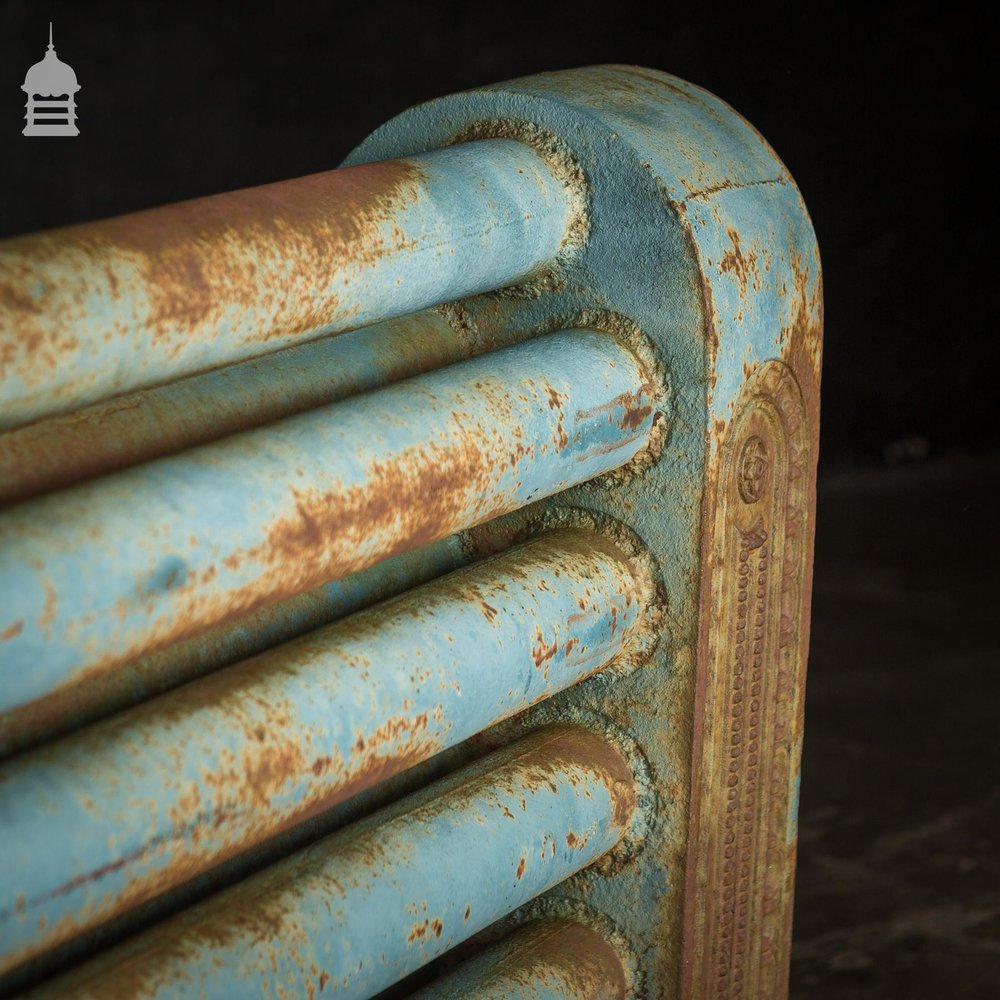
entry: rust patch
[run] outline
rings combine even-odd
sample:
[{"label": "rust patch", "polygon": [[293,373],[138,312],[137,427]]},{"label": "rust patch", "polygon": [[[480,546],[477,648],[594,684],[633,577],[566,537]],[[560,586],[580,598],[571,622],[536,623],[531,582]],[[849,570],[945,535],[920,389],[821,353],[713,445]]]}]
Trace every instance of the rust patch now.
[{"label": "rust patch", "polygon": [[819,395],[822,357],[823,301],[823,279],[817,252],[812,260],[805,260],[802,254],[794,254],[790,261],[793,273],[793,288],[785,293],[794,297],[794,312],[791,322],[781,330],[779,338],[783,358],[795,374],[809,415],[814,441],[814,453],[818,449]]},{"label": "rust patch", "polygon": [[[204,774],[194,793],[184,797],[170,814],[176,826],[168,836],[100,868],[82,874],[55,888],[49,895],[62,895],[89,883],[99,884],[106,874],[133,865],[137,872],[125,889],[114,895],[97,893],[94,900],[37,936],[14,960],[18,963],[130,910],[238,854],[427,759],[442,748],[439,740],[427,732],[428,714],[390,719],[370,736],[361,759],[344,761],[326,756],[310,759],[281,699],[280,690],[271,696],[263,684],[255,696],[271,698],[273,723],[261,730],[255,724],[248,732],[244,751],[216,770]],[[87,757],[86,739],[98,745],[115,737],[116,730],[134,733],[153,730],[164,731],[163,720],[183,717],[204,704],[216,705],[220,715],[240,719],[245,692],[254,691],[254,679],[278,667],[266,655],[248,663],[243,671],[224,671],[85,731],[81,754]],[[303,788],[297,807],[279,809],[272,800],[289,783]],[[160,857],[169,846],[169,863],[160,868],[143,864]],[[199,829],[210,827],[215,834],[209,838],[194,836]],[[147,808],[155,812],[156,803],[152,800]]]},{"label": "rust patch", "polygon": [[418,454],[401,456],[399,462],[372,462],[368,486],[341,491],[291,490],[296,513],[273,522],[265,542],[249,550],[230,554],[223,562],[234,571],[248,561],[261,569],[253,582],[217,596],[199,595],[191,584],[187,601],[183,600],[184,587],[176,592],[183,605],[174,609],[168,621],[162,621],[128,651],[99,658],[76,677],[91,676],[182,639],[210,625],[220,625],[315,586],[440,539],[468,524],[486,520],[506,511],[514,501],[483,509],[482,498],[495,492],[494,479],[499,473],[485,449],[491,445],[470,431],[461,448],[445,450],[434,446],[421,447]]},{"label": "rust patch", "polygon": [[12,639],[20,635],[24,627],[24,623],[23,619],[19,619],[5,629],[0,634],[0,641],[4,641]]},{"label": "rust patch", "polygon": [[[386,460],[370,460],[363,484],[345,488],[338,484],[323,488],[290,486],[288,497],[289,514],[273,518],[263,530],[261,541],[241,551],[230,552],[220,562],[232,571],[248,570],[249,582],[215,592],[205,592],[201,573],[191,573],[188,580],[173,589],[170,613],[153,618],[131,648],[99,657],[73,675],[72,681],[91,677],[213,626],[219,626],[320,584],[438,540],[455,531],[488,521],[520,504],[504,484],[509,474],[503,440],[519,428],[494,424],[488,417],[510,403],[508,390],[485,387],[483,412],[453,414],[447,443],[431,441],[405,449]],[[544,399],[549,386],[541,379],[532,392]],[[131,607],[124,596],[117,609],[123,617]],[[628,410],[633,416],[649,412],[643,404]],[[623,395],[617,404],[631,406]]]},{"label": "rust patch", "polygon": [[563,402],[567,398],[566,394],[557,392],[553,387],[547,386],[546,391],[550,410],[556,411],[558,415],[556,427],[553,434],[553,442],[556,448],[561,450],[568,445],[569,439],[564,428],[564,419]]},{"label": "rust patch", "polygon": [[551,643],[547,643],[540,626],[536,626],[531,652],[532,658],[536,668],[543,671],[543,676],[547,679],[550,662],[558,651],[558,641],[556,640]]},{"label": "rust patch", "polygon": [[[88,989],[113,984],[117,990],[135,996],[170,972],[170,965],[189,949],[225,949],[237,941],[254,940],[281,941],[284,949],[301,929],[293,912],[298,890],[289,893],[289,888],[308,880],[327,897],[344,893],[332,872],[330,858],[320,860],[314,853],[274,864],[252,880],[244,881],[173,918],[138,940],[128,953],[108,956],[113,959],[98,975],[88,978]],[[558,725],[517,742],[508,752],[506,760],[454,790],[416,808],[422,822],[429,822],[440,811],[454,811],[469,796],[507,794],[510,788],[524,787],[529,793],[549,787],[553,779],[588,771],[605,784],[613,801],[615,823],[627,823],[635,804],[634,782],[623,757],[597,733]],[[410,909],[416,919],[409,927],[408,940],[411,945],[443,936],[444,922],[421,914],[414,904]],[[522,855],[521,876],[528,861]],[[56,938],[65,940],[66,928]],[[472,909],[467,903],[466,920]]]},{"label": "rust patch", "polygon": [[[198,199],[99,222],[10,239],[4,243],[5,265],[0,285],[0,302],[9,320],[4,352],[0,354],[0,378],[18,377],[32,390],[50,380],[55,369],[72,371],[80,346],[73,332],[90,323],[93,339],[133,344],[139,330],[160,359],[172,359],[175,373],[184,369],[176,360],[208,339],[223,319],[239,329],[240,343],[264,345],[272,338],[306,334],[349,318],[332,289],[346,273],[354,273],[404,248],[383,233],[383,226],[424,193],[426,176],[414,161],[399,160],[331,171],[276,184]],[[97,298],[110,305],[98,328],[87,304]],[[108,388],[108,393],[127,387],[119,377]],[[144,375],[134,365],[129,370],[129,382]]]},{"label": "rust patch", "polygon": [[[469,352],[444,315],[433,309],[375,325],[353,335],[377,345],[369,361],[379,369],[375,382],[368,376],[360,380],[348,367],[331,375],[327,364],[322,374],[304,374],[297,366],[286,372],[281,360],[306,359],[323,344],[301,345],[225,368],[226,380],[221,384],[217,373],[208,373],[120,397],[73,412],[0,433],[0,504],[11,504],[152,459],[186,450],[281,418],[340,401],[348,396],[462,360]],[[264,372],[267,377],[267,392],[256,389]]]},{"label": "rust patch", "polygon": [[37,625],[40,629],[44,629],[51,625],[55,617],[57,608],[57,595],[54,587],[47,580],[43,584],[45,592],[45,600],[42,612],[38,619]]},{"label": "rust patch", "polygon": [[731,228],[727,228],[727,234],[732,245],[732,249],[726,252],[719,264],[720,272],[734,275],[739,285],[741,299],[745,299],[749,288],[759,292],[761,288],[761,281],[757,261],[757,255],[755,251],[743,252],[738,232]]},{"label": "rust patch", "polygon": [[634,433],[642,428],[649,420],[656,407],[656,386],[646,381],[634,391],[622,393],[600,406],[578,411],[577,420],[585,420],[601,414],[608,414],[609,421],[614,419],[614,414],[619,410],[623,411],[618,420],[618,426],[624,431]]},{"label": "rust patch", "polygon": [[586,729],[556,726],[540,733],[539,740],[543,747],[546,766],[538,771],[537,777],[525,781],[526,787],[531,788],[534,781],[554,789],[551,774],[580,765],[593,769],[599,774],[609,793],[613,808],[613,823],[623,831],[629,824],[636,808],[636,790],[635,779],[630,766],[616,747],[603,737]]}]

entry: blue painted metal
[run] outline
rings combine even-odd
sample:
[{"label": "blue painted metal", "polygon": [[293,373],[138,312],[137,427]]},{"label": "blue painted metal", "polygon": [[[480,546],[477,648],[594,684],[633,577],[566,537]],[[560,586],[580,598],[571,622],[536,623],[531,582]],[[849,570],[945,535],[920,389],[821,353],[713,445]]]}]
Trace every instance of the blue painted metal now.
[{"label": "blue painted metal", "polygon": [[[344,162],[348,167],[386,158],[422,154],[467,135],[502,136],[537,143],[539,134],[553,136],[564,157],[578,164],[586,178],[590,237],[574,258],[574,283],[544,301],[512,308],[506,321],[523,322],[525,315],[549,314],[559,307],[585,308],[598,302],[631,318],[659,344],[663,327],[676,324],[678,338],[708,335],[701,368],[685,367],[674,387],[679,391],[707,394],[702,378],[712,373],[707,389],[709,422],[731,417],[746,368],[787,352],[796,332],[815,328],[821,314],[819,258],[814,233],[800,194],[787,170],[761,135],[726,103],[698,86],[663,73],[630,66],[595,66],[564,73],[541,74],[449,96],[414,107],[382,126]],[[818,342],[804,344],[814,377],[818,381]]]},{"label": "blue painted metal", "polygon": [[563,182],[539,154],[520,143],[500,140],[429,151],[425,155],[192,201],[96,223],[12,239],[0,244],[0,313],[0,427],[10,427],[125,392],[327,334],[355,328],[521,280],[553,260],[569,229],[573,209]]},{"label": "blue painted metal", "polygon": [[462,535],[453,535],[278,602],[175,643],[53,692],[49,695],[0,714],[0,757],[21,751],[149,699],[297,637],[446,573],[468,562]]},{"label": "blue painted metal", "polygon": [[602,737],[583,730],[558,728],[539,732],[445,782],[305,850],[121,946],[38,992],[37,997],[166,997],[180,994],[214,998],[259,994],[320,995],[324,988],[342,998],[368,998],[606,853],[619,842],[635,810],[635,789],[628,764]]},{"label": "blue painted metal", "polygon": [[0,433],[0,505],[6,505],[252,428],[465,359],[476,352],[467,334],[441,311],[428,310],[340,335],[323,338],[144,391],[132,393],[61,416]]},{"label": "blue painted metal", "polygon": [[[279,351],[273,354],[95,405],[67,416],[41,421],[0,434],[0,506],[187,448],[366,391],[482,353],[483,347],[445,310],[431,310]],[[19,708],[0,713],[0,757],[51,738],[322,625],[448,571],[464,562],[461,538],[455,536],[400,555],[167,646]]]},{"label": "blue painted metal", "polygon": [[397,773],[592,674],[635,641],[653,597],[651,579],[595,531],[563,530],[451,575],[174,692],[0,766],[0,835],[6,862],[0,872],[0,899],[13,902],[0,912],[0,971],[108,919]]},{"label": "blue painted metal", "polygon": [[[588,234],[567,262],[561,283],[538,284],[535,297],[485,294],[459,303],[482,339],[545,330],[554,322],[576,322],[618,335],[637,329],[649,340],[670,385],[671,427],[668,445],[642,475],[608,489],[585,483],[539,505],[547,512],[580,507],[631,526],[658,563],[669,602],[664,638],[643,670],[614,686],[589,683],[559,696],[560,711],[576,707],[634,736],[659,779],[647,849],[632,861],[627,879],[577,882],[559,889],[568,899],[612,915],[642,958],[641,971],[650,995],[713,996],[712,988],[740,990],[739,977],[761,977],[754,989],[780,998],[789,945],[794,851],[790,845],[764,862],[754,845],[787,828],[797,782],[808,627],[822,322],[822,285],[816,236],[793,178],[761,135],[723,100],[684,80],[640,67],[598,66],[504,82],[413,107],[377,130],[346,162],[352,164],[417,153],[462,139],[502,136],[547,146],[576,168],[587,205]],[[723,541],[739,537],[736,525],[724,521],[722,501],[733,493],[730,448],[741,412],[757,411],[768,434],[777,521],[767,527],[766,594],[765,676],[782,680],[765,689],[765,727],[751,730],[751,713],[740,714],[725,668],[739,653],[725,607],[737,599],[737,584],[723,565]],[[739,809],[757,794],[757,809],[741,823],[748,876],[737,881],[725,866],[728,777],[719,772],[734,746]],[[740,922],[735,903],[746,892],[748,931],[736,941],[723,936]],[[684,928],[679,940],[662,938],[663,925]],[[669,900],[662,910],[635,901]]]},{"label": "blue painted metal", "polygon": [[600,334],[568,330],[414,379],[66,491],[0,513],[0,586],[2,673],[0,708],[19,705],[203,628],[479,522],[627,463],[648,442],[656,388],[630,351]]}]

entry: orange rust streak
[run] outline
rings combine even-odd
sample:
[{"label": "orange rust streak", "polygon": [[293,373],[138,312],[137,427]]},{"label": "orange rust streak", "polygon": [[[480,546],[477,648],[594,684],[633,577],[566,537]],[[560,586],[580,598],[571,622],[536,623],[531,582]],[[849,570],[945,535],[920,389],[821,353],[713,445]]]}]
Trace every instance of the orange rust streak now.
[{"label": "orange rust streak", "polygon": [[24,625],[23,619],[19,619],[1,632],[0,633],[0,641],[4,641],[12,639],[18,636],[23,631]]},{"label": "orange rust streak", "polygon": [[633,391],[620,394],[602,405],[577,412],[577,420],[583,420],[606,412],[611,417],[616,409],[622,408],[624,412],[619,422],[621,430],[635,432],[648,420],[654,408],[653,400],[657,389],[652,383],[645,383]]},{"label": "orange rust streak", "polygon": [[343,491],[293,490],[296,513],[272,523],[266,540],[254,548],[227,556],[223,563],[235,570],[246,560],[262,565],[256,580],[212,598],[192,593],[185,606],[175,607],[168,621],[159,622],[131,648],[120,653],[104,655],[74,676],[74,681],[86,678],[187,637],[211,626],[218,626],[300,592],[441,539],[459,529],[508,512],[514,501],[481,510],[481,498],[495,492],[495,481],[501,470],[496,468],[488,452],[489,443],[468,435],[461,448],[446,450],[432,446],[423,447],[419,455],[397,461],[372,462],[368,484]]},{"label": "orange rust streak", "polygon": [[723,273],[732,273],[736,278],[739,286],[741,299],[745,299],[751,282],[755,291],[759,291],[761,287],[760,276],[757,263],[757,254],[752,251],[744,253],[741,246],[739,235],[734,229],[728,228],[727,233],[733,248],[725,253],[719,265],[720,269]]},{"label": "orange rust streak", "polygon": [[385,239],[380,228],[423,193],[425,175],[418,165],[405,161],[387,161],[322,173],[282,183],[208,197],[94,223],[15,238],[3,243],[4,266],[0,280],[0,314],[5,314],[9,330],[0,347],[0,379],[14,375],[33,388],[57,368],[71,363],[81,345],[73,331],[87,314],[89,301],[96,296],[112,304],[103,339],[136,341],[136,328],[144,329],[148,342],[170,357],[184,353],[225,316],[231,321],[234,306],[240,315],[266,317],[268,321],[250,324],[242,341],[264,344],[270,339],[308,332],[345,317],[330,287],[343,270],[372,264],[401,248],[398,239]]},{"label": "orange rust streak", "polygon": [[[220,950],[250,933],[263,935],[269,940],[281,940],[285,948],[296,927],[285,923],[287,899],[284,888],[300,879],[302,862],[281,862],[261,874],[264,881],[242,882],[157,928],[157,934],[144,937],[139,950],[114,963],[113,972],[117,982],[120,971],[140,979],[148,974],[154,979],[162,961],[192,945],[199,947],[206,941]],[[472,778],[458,790],[441,796],[417,808],[417,814],[427,823],[435,814],[460,808],[467,797],[483,794],[499,785],[524,787],[529,794],[552,786],[552,778],[587,770],[605,785],[613,804],[613,821],[623,833],[635,809],[636,790],[631,770],[621,754],[599,734],[573,727],[557,726],[529,736],[511,748],[509,759],[494,770]],[[411,944],[438,932],[432,917],[427,917],[411,925],[410,936]],[[335,876],[323,876],[326,892],[340,891]],[[522,856],[521,875],[528,861]],[[62,933],[60,941],[72,934]]]},{"label": "orange rust streak", "polygon": [[[84,760],[105,744],[141,741],[142,734],[159,733],[166,754],[173,724],[201,717],[209,730],[223,719],[242,728],[242,750],[231,754],[182,795],[171,815],[175,830],[140,853],[78,877],[54,891],[66,892],[126,864],[139,870],[155,868],[144,863],[170,857],[165,868],[140,872],[121,895],[100,898],[86,910],[40,936],[32,952],[37,953],[136,906],[271,837],[428,758],[444,747],[431,731],[428,712],[392,717],[375,729],[356,734],[351,754],[345,759],[322,751],[322,740],[311,739],[296,726],[294,708],[279,695],[286,674],[295,670],[296,647],[284,646],[246,662],[237,669],[221,671],[74,736],[77,754]],[[549,775],[561,767],[590,766],[608,775],[608,790],[615,807],[615,822],[623,826],[633,810],[635,795],[630,771],[617,752],[594,734],[560,730],[545,743],[545,768],[534,768],[530,781],[556,788]],[[568,529],[528,544],[520,558],[526,567],[536,560],[551,561],[553,545],[561,555],[579,552],[578,571],[587,572],[588,560],[611,558],[628,566],[625,556],[611,541],[588,530]],[[465,600],[470,588],[479,593],[481,584],[451,580],[434,585]],[[291,785],[301,790],[296,807],[276,808],[273,798]],[[266,716],[244,713],[248,703],[267,704]],[[353,618],[353,627],[365,634],[367,619]],[[212,836],[194,836],[200,825]]]},{"label": "orange rust streak", "polygon": [[[296,739],[297,733],[287,734],[289,719],[276,718],[273,728],[278,735],[262,745],[248,732],[248,749],[227,768],[203,776],[206,793],[213,793],[210,813],[215,831],[232,827],[232,833],[199,846],[197,838],[188,846],[183,839],[188,816],[179,812],[173,817],[179,825],[176,835],[129,856],[79,876],[54,889],[52,895],[61,895],[89,882],[98,884],[102,876],[130,864],[160,857],[169,849],[171,855],[169,865],[132,878],[126,891],[100,900],[50,927],[16,957],[19,963],[128,911],[238,854],[433,756],[442,747],[437,739],[425,735],[429,721],[425,712],[413,719],[401,718],[389,720],[368,738],[366,752],[358,762],[352,757],[348,765],[325,756],[310,761]],[[226,671],[135,710],[126,720],[133,731],[154,727],[156,717],[177,717],[208,701],[219,706],[222,712],[238,714],[242,691],[252,682],[249,676]],[[276,811],[270,799],[288,782],[309,787],[295,809]],[[97,742],[115,738],[114,730],[123,726],[120,718],[90,730]],[[245,819],[249,811],[257,820],[249,830]]]},{"label": "orange rust streak", "polygon": [[[148,631],[129,649],[100,657],[73,677],[74,681],[89,677],[211,627],[219,625],[320,584],[441,539],[458,530],[490,520],[517,505],[515,500],[497,489],[505,470],[505,451],[495,446],[511,428],[485,433],[482,421],[465,428],[458,414],[455,423],[462,429],[457,443],[446,445],[430,442],[383,461],[372,460],[363,485],[325,490],[291,488],[295,512],[272,521],[262,543],[225,557],[224,564],[235,571],[247,561],[255,567],[257,576],[245,585],[214,595],[200,594],[195,580],[177,590],[170,616],[151,621]],[[626,405],[625,396],[612,405]]]},{"label": "orange rust streak", "polygon": [[[0,505],[10,504],[146,461],[212,441],[304,411],[344,399],[370,385],[340,372],[334,377],[306,379],[268,372],[269,388],[248,400],[246,393],[220,394],[212,372],[134,393],[0,433]],[[386,346],[378,351],[379,384],[387,384],[458,361],[466,354],[450,323],[433,310],[367,327],[363,335]],[[254,375],[304,350],[301,345],[225,368],[234,383],[242,371]]]}]

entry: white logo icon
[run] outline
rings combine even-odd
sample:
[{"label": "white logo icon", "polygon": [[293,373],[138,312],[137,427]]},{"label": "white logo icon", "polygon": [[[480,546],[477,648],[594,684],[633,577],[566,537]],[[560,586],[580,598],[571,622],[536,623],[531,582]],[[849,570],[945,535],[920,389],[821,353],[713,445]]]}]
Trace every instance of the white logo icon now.
[{"label": "white logo icon", "polygon": [[30,67],[21,89],[27,93],[26,118],[27,124],[22,134],[29,136],[75,136],[80,134],[76,124],[75,93],[81,89],[73,69],[57,57],[52,40],[52,25],[50,21],[48,49],[43,59]]}]

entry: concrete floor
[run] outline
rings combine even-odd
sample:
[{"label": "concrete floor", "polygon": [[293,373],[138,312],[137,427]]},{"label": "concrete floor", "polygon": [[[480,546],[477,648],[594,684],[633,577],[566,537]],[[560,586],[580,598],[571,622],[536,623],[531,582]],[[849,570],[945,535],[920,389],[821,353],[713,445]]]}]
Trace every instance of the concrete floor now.
[{"label": "concrete floor", "polygon": [[825,1000],[865,1000],[888,997],[967,1000],[1000,997],[1000,657],[1000,458],[932,463],[908,469],[826,477],[820,488],[813,625],[808,684],[791,995]]}]

